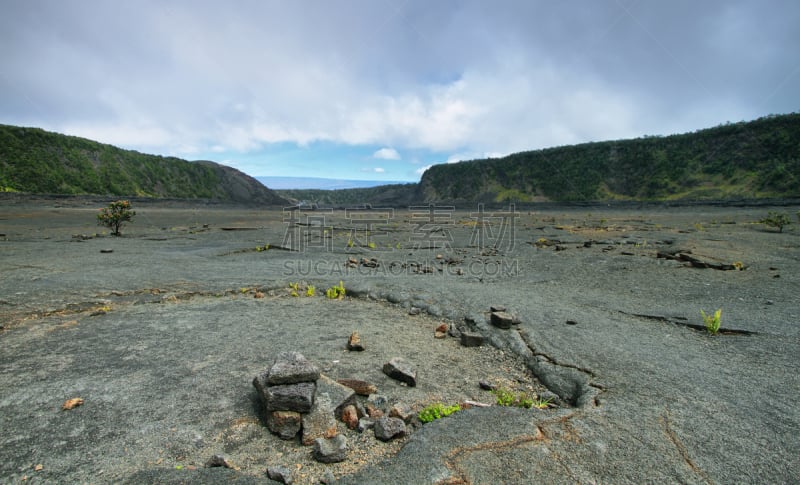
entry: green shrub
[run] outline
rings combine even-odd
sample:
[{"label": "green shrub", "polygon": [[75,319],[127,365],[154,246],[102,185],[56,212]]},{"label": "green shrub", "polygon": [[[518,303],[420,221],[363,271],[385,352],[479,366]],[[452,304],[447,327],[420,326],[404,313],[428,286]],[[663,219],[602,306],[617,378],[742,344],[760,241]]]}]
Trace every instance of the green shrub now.
[{"label": "green shrub", "polygon": [[774,211],[770,211],[767,216],[763,221],[764,224],[770,227],[776,227],[781,233],[784,226],[789,225],[791,222],[789,216],[785,213],[781,213]]},{"label": "green shrub", "polygon": [[712,316],[706,315],[703,310],[700,311],[706,328],[711,335],[715,335],[719,331],[721,324],[721,309],[718,309]]},{"label": "green shrub", "polygon": [[112,235],[119,236],[121,227],[125,222],[130,222],[137,213],[131,209],[130,201],[124,200],[118,200],[109,204],[109,207],[101,209],[97,216],[97,221],[98,225],[105,226],[112,230]]},{"label": "green shrub", "polygon": [[428,423],[440,418],[449,416],[450,415],[461,410],[459,403],[451,406],[446,406],[442,403],[438,402],[427,406],[418,413],[419,420],[423,423]]}]

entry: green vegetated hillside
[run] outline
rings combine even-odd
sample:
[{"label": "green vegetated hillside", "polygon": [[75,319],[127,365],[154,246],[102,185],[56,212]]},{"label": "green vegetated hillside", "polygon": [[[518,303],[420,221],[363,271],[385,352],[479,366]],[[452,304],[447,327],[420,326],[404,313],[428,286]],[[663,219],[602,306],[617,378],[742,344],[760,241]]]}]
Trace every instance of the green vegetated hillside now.
[{"label": "green vegetated hillside", "polygon": [[502,158],[436,165],[425,172],[420,183],[421,196],[428,201],[532,202],[537,201],[729,199],[777,197],[784,198],[800,196],[800,114],[769,116],[754,121],[729,124],[686,134],[581,144],[519,153]]},{"label": "green vegetated hillside", "polygon": [[342,206],[351,207],[368,203],[376,206],[397,206],[412,205],[419,201],[418,184],[411,183],[407,184],[395,184],[364,188],[328,190],[320,189],[297,189],[275,190],[279,195],[291,200],[317,204],[326,207],[338,207]]},{"label": "green vegetated hillside", "polygon": [[77,137],[63,135],[34,128],[0,125],[0,191],[12,191],[45,194],[82,194],[168,198],[198,198],[254,204],[283,205],[287,202],[255,179],[235,169],[208,161],[189,162],[181,159],[144,154]]}]

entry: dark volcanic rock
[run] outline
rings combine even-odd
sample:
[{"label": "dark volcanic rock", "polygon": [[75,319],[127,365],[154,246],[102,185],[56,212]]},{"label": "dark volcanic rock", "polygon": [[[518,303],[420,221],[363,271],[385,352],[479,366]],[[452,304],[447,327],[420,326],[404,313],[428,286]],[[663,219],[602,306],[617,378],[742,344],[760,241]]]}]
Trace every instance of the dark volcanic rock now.
[{"label": "dark volcanic rock", "polygon": [[281,352],[268,372],[267,383],[270,385],[291,384],[305,382],[314,382],[320,377],[320,369],[301,354],[297,352]]},{"label": "dark volcanic rock", "polygon": [[404,421],[398,418],[392,417],[383,417],[376,420],[374,426],[374,431],[376,438],[382,441],[387,441],[405,435],[406,431],[406,426]]},{"label": "dark volcanic rock", "polygon": [[502,329],[510,329],[514,321],[514,316],[504,311],[499,312],[491,312],[491,323],[496,327]]},{"label": "dark volcanic rock", "polygon": [[267,425],[271,432],[278,435],[282,439],[288,440],[294,438],[300,430],[302,426],[302,415],[294,411],[271,411],[267,417]]},{"label": "dark volcanic rock", "polygon": [[346,460],[347,444],[346,436],[338,435],[332,438],[317,438],[314,442],[314,448],[313,455],[316,460],[323,463],[336,463]]},{"label": "dark volcanic rock", "polygon": [[[312,445],[317,438],[326,438],[336,434],[337,423],[335,414],[337,406],[333,400],[330,392],[318,392],[315,397],[315,401],[311,411],[307,414],[303,415],[303,419],[302,437],[301,441],[304,446]],[[342,402],[337,400],[343,407],[351,402],[347,401]],[[323,376],[320,380],[321,383],[323,379],[331,380]],[[350,389],[350,397],[355,395]],[[341,416],[341,410],[338,415]]]},{"label": "dark volcanic rock", "polygon": [[474,332],[465,332],[467,331],[461,333],[461,337],[460,341],[462,346],[469,347],[478,347],[483,344],[484,338],[482,334]]},{"label": "dark volcanic rock", "polygon": [[358,424],[358,431],[363,433],[365,431],[374,427],[374,419],[366,417],[364,417],[359,419]]},{"label": "dark volcanic rock", "polygon": [[341,417],[341,413],[344,407],[355,403],[355,398],[356,394],[354,390],[347,386],[343,385],[322,374],[317,382],[316,397],[325,397],[331,404],[331,411],[337,419]]},{"label": "dark volcanic rock", "polygon": [[383,365],[383,373],[392,378],[405,383],[412,387],[416,386],[417,373],[415,368],[408,362],[401,358],[393,358],[387,363]]},{"label": "dark volcanic rock", "polygon": [[305,382],[303,383],[271,386],[266,388],[266,406],[268,411],[293,411],[301,413],[308,413],[311,409],[314,402],[314,397],[316,385],[313,383]]},{"label": "dark volcanic rock", "polygon": [[232,467],[230,465],[223,455],[216,454],[214,455],[206,461],[205,466],[209,468],[219,467],[230,468]]},{"label": "dark volcanic rock", "polygon": [[289,485],[293,484],[293,477],[292,472],[289,468],[278,466],[272,466],[267,468],[267,475],[270,480],[272,480]]}]

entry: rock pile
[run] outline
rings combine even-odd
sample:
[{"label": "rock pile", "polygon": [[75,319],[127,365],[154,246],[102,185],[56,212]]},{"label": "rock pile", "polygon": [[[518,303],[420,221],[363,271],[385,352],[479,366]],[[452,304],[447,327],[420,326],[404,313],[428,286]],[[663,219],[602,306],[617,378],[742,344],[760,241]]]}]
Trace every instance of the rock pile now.
[{"label": "rock pile", "polygon": [[[341,420],[351,430],[358,429],[361,433],[373,427],[377,439],[385,441],[406,435],[406,424],[415,416],[409,407],[397,404],[390,410],[390,416],[384,416],[382,406],[387,404],[386,398],[376,394],[378,389],[368,382],[355,379],[342,379],[338,382],[322,374],[319,368],[298,352],[284,352],[278,355],[271,366],[252,380],[266,411],[266,423],[271,432],[283,439],[292,440],[299,434],[302,445],[314,446],[313,455],[319,462],[330,463],[346,460],[347,439],[337,431],[337,420]],[[399,368],[397,377],[411,386],[417,374],[406,361],[394,362]],[[366,405],[356,399],[357,394],[367,396]]]}]

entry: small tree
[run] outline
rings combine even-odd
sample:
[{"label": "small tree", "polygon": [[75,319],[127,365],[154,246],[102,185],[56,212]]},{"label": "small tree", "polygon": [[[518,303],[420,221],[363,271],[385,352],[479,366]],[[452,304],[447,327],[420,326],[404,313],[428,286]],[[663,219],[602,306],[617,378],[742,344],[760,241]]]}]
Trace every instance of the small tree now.
[{"label": "small tree", "polygon": [[778,228],[779,232],[782,232],[783,227],[791,223],[789,216],[785,213],[779,213],[774,211],[770,211],[766,218],[763,222],[768,226]]},{"label": "small tree", "polygon": [[130,202],[126,200],[119,200],[110,203],[109,207],[101,209],[97,216],[98,225],[105,226],[112,230],[112,235],[116,236],[120,236],[120,229],[123,223],[132,221],[133,216],[137,213],[132,210]]}]

